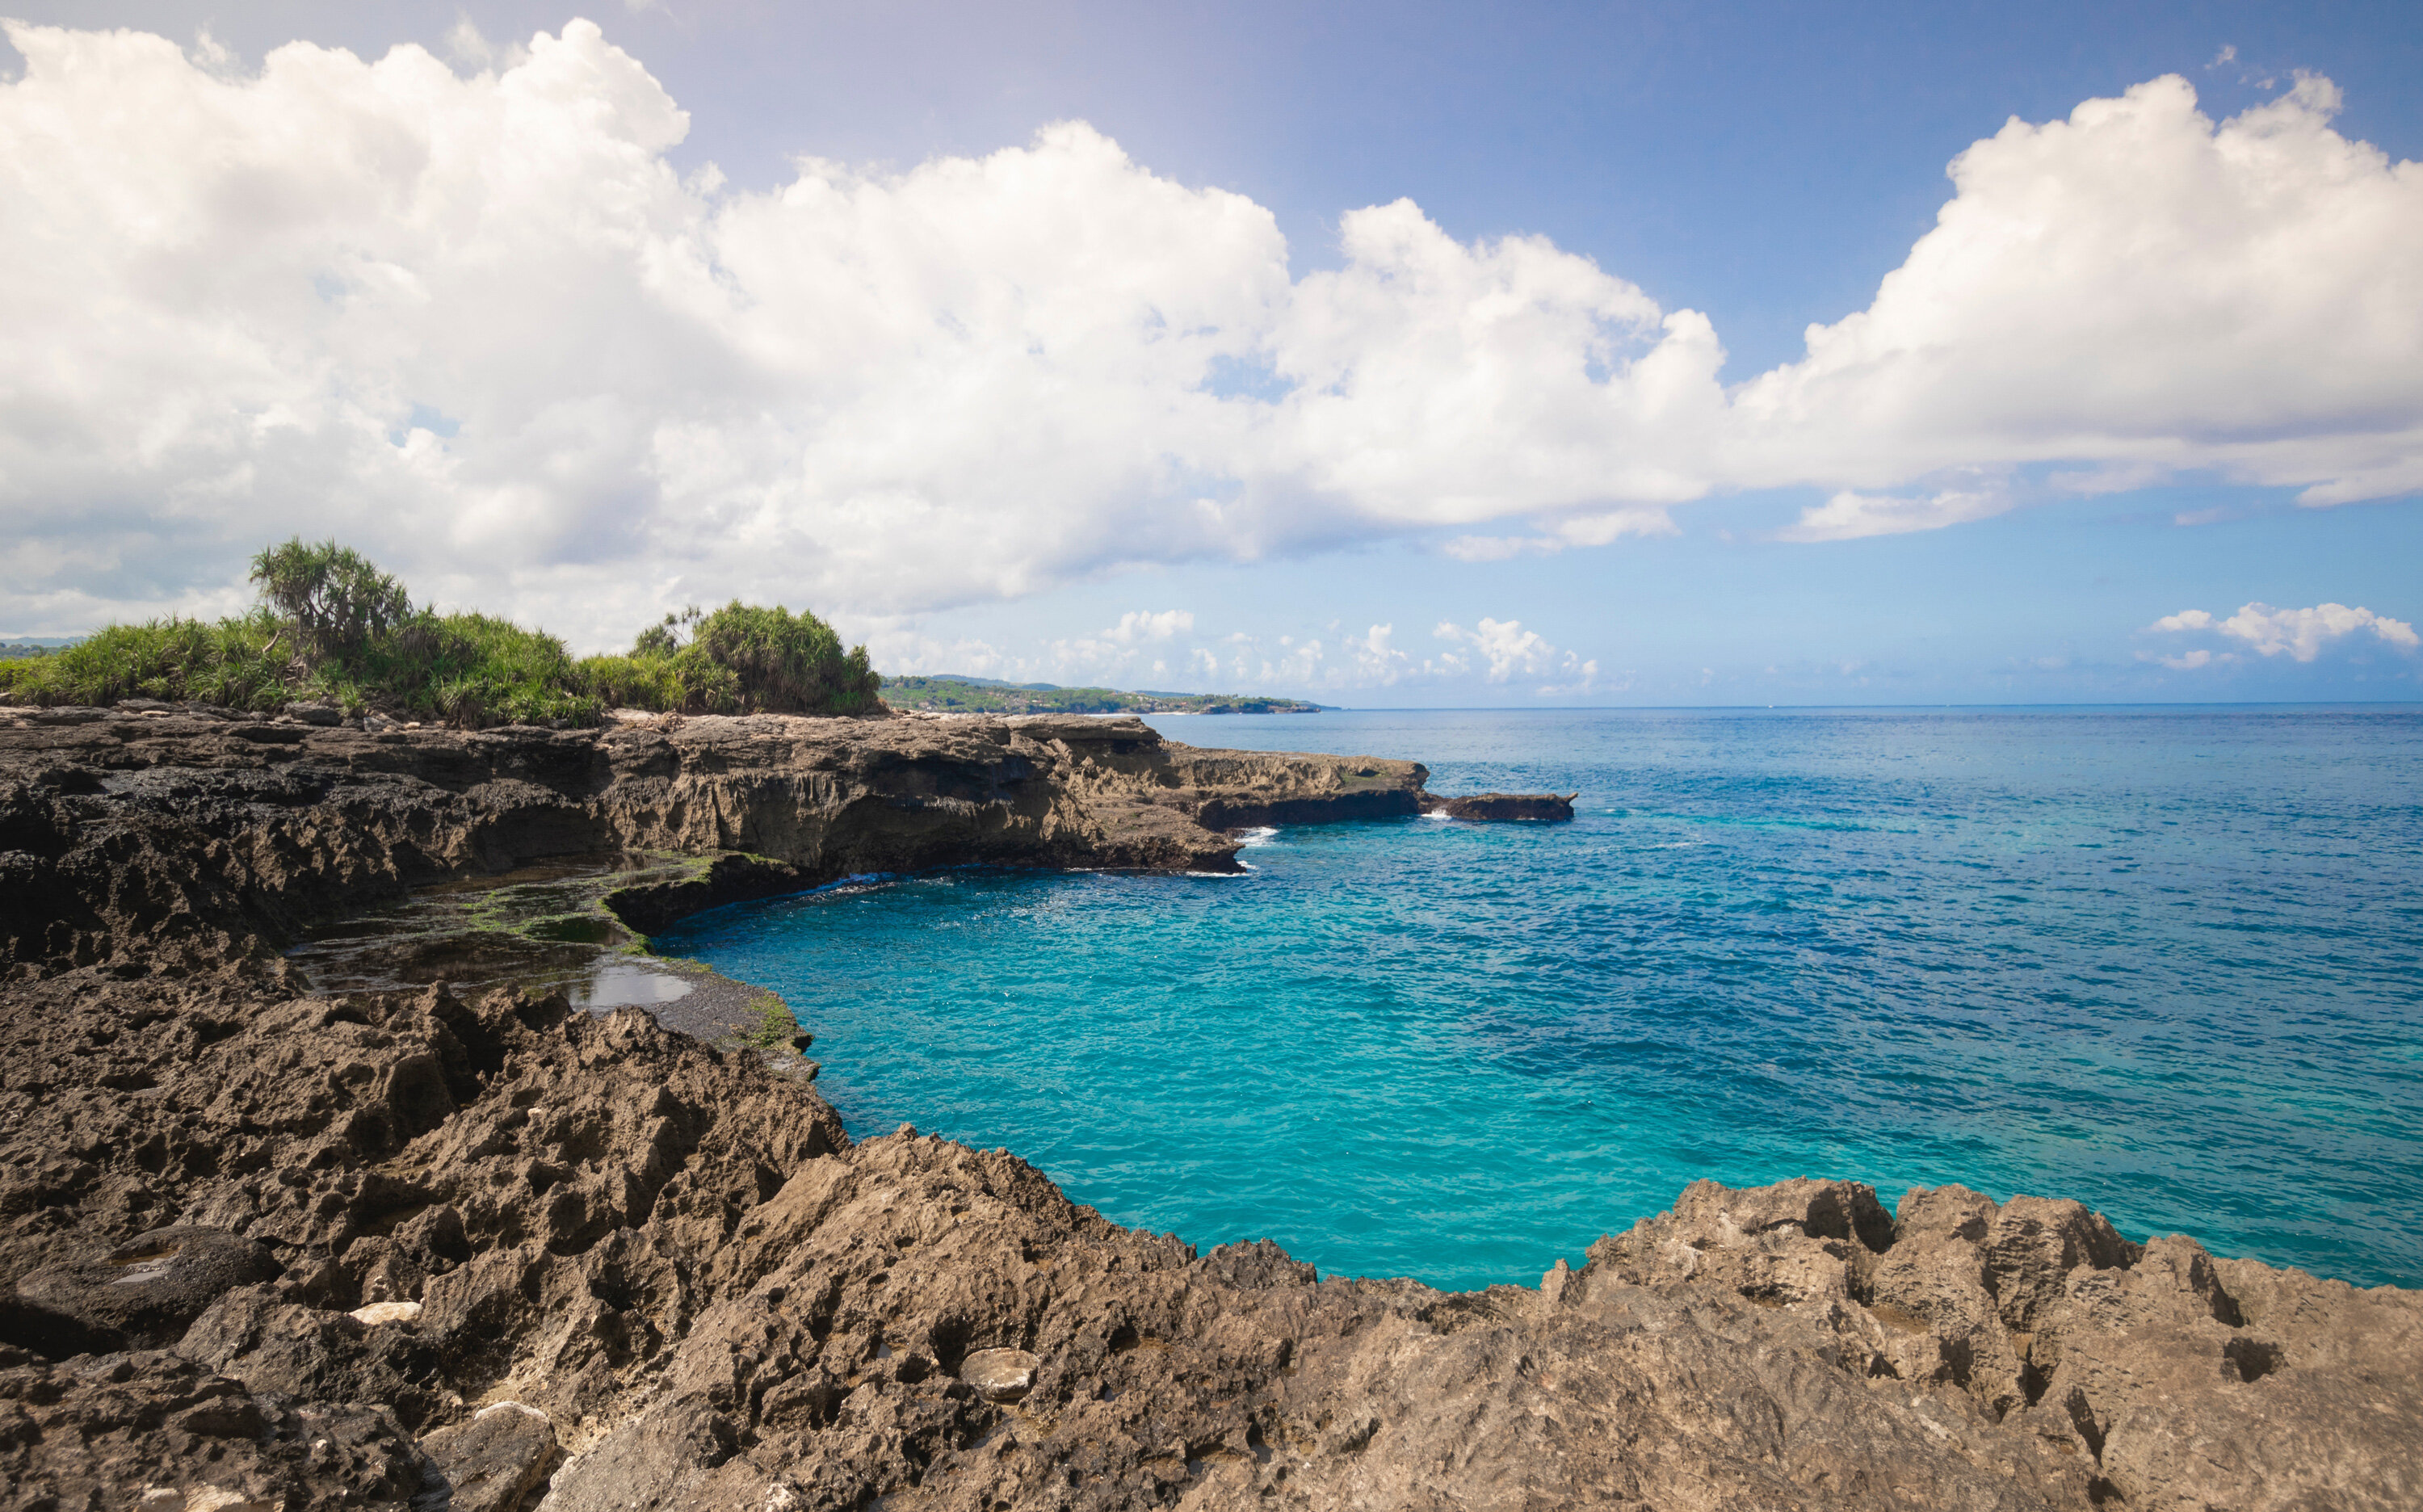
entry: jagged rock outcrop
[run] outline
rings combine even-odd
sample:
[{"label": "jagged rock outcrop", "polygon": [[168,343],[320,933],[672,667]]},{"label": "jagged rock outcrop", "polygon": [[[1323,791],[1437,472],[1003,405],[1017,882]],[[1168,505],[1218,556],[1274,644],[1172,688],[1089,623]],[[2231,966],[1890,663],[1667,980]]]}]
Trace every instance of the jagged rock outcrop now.
[{"label": "jagged rock outcrop", "polygon": [[[1706,1184],[1539,1287],[1449,1296],[1408,1282],[1320,1279],[1267,1244],[1196,1253],[1076,1207],[1023,1161],[908,1133],[849,1145],[808,1086],[666,1031],[635,1009],[598,1018],[507,994],[284,999],[273,969],[197,981],[122,981],[88,969],[10,989],[0,1076],[8,1129],[0,1280],[20,1284],[7,1342],[45,1342],[55,1360],[12,1356],[24,1402],[128,1360],[111,1421],[153,1484],[222,1485],[190,1403],[225,1400],[247,1434],[246,1493],[293,1483],[279,1415],[305,1409],[357,1424],[345,1484],[372,1488],[499,1459],[546,1477],[550,1508],[658,1506],[2399,1506],[2423,1456],[2423,1315],[2415,1298],[2209,1257],[2181,1238],[2133,1246],[2077,1203],[1915,1191],[1890,1216],[1865,1186],[1811,1181],[1738,1193]],[[150,1244],[180,1226],[258,1244],[277,1268],[266,1282],[230,1270],[166,1355],[73,1354],[21,1283]],[[0,1434],[0,1473],[25,1487],[115,1486],[92,1431],[38,1413]],[[469,1432],[499,1400],[525,1415]]]},{"label": "jagged rock outcrop", "polygon": [[465,869],[501,870],[532,858],[610,851],[747,852],[760,860],[708,900],[801,888],[853,873],[969,865],[1236,870],[1234,826],[1417,813],[1426,769],[1406,761],[1197,750],[1166,742],[1140,720],[1058,716],[822,719],[768,716],[624,722],[599,731],[351,729],[219,717],[205,710],[0,709],[0,976],[140,956],[146,969],[203,967],[295,939],[311,924]]},{"label": "jagged rock outcrop", "polygon": [[2003,1204],[1958,1186],[1911,1191],[1889,1219],[1866,1187],[1805,1180],[1743,1193],[1699,1182],[1666,1214],[1593,1246],[1569,1306],[1639,1288],[1717,1290],[1813,1317],[1839,1344],[1845,1369],[1888,1392],[1940,1403],[2082,1470],[2098,1504],[2217,1508],[2391,1507],[2413,1503],[2423,1469],[2423,1294],[2385,1287],[2366,1290],[2243,1260],[2216,1259],[2183,1235],[2133,1244],[2077,1202],[2020,1197]]},{"label": "jagged rock outcrop", "polygon": [[2210,1256],[2186,1238],[2132,1243],[2076,1202],[1914,1190],[1890,1214],[1866,1186],[1812,1180],[1739,1192],[1707,1184],[1530,1287],[1447,1295],[1406,1281],[1323,1279],[1265,1242],[1200,1253],[1075,1205],[1024,1161],[904,1131],[856,1144],[783,1056],[718,1050],[634,1011],[577,1013],[560,997],[428,991],[312,997],[265,947],[309,912],[450,866],[563,843],[770,845],[650,904],[666,912],[879,853],[937,856],[971,836],[994,858],[1121,855],[1191,866],[1227,843],[1200,825],[1263,804],[1417,802],[1419,769],[1311,758],[1256,760],[1034,725],[753,722],[571,738],[533,731],[379,746],[325,728],[248,754],[227,730],[102,732],[8,752],[7,839],[56,894],[7,897],[20,978],[0,994],[0,1505],[130,1507],[935,1508],[1765,1508],[2409,1507],[2423,1483],[2423,1308],[2416,1297]]},{"label": "jagged rock outcrop", "polygon": [[500,1401],[480,1409],[466,1421],[434,1432],[421,1445],[447,1487],[451,1512],[510,1512],[522,1505],[546,1480],[558,1460],[560,1448],[552,1424],[544,1413],[520,1402]]}]

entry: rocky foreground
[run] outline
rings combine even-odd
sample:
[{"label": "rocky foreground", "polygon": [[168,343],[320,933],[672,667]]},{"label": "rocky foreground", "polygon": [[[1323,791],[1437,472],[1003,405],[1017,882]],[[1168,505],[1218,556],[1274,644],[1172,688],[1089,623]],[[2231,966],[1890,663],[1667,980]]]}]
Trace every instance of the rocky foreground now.
[{"label": "rocky foreground", "polygon": [[1321,1279],[1268,1244],[1196,1251],[1076,1207],[1021,1159],[903,1132],[853,1145],[810,1086],[775,1058],[676,1036],[636,1009],[599,1017],[513,993],[305,995],[277,951],[315,922],[460,870],[615,848],[738,854],[633,909],[662,914],[858,872],[965,862],[1192,869],[1234,866],[1232,826],[1418,812],[1426,772],[1414,764],[1191,751],[1130,722],[746,719],[582,732],[359,732],[163,711],[0,716],[0,1505],[72,1507],[1025,1508],[1029,1507],[2403,1508],[2423,1504],[2423,1304],[2206,1252],[2183,1237],[2133,1245],[2076,1202],[1919,1190],[1888,1214],[1866,1186],[1812,1180],[1739,1192],[1706,1184],[1533,1287],[1444,1295],[1406,1281]]}]

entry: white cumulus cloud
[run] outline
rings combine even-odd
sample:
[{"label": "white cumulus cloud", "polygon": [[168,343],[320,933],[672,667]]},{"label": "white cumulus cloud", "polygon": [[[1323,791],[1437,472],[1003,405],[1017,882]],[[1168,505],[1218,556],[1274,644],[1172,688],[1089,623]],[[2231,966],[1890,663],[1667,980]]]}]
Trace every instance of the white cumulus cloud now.
[{"label": "white cumulus cloud", "polygon": [[1123,613],[1117,625],[1106,631],[1106,637],[1123,645],[1167,640],[1194,629],[1196,616],[1189,611],[1170,610],[1160,612],[1136,611]]},{"label": "white cumulus cloud", "polygon": [[[1598,681],[1598,662],[1555,646],[1538,632],[1525,629],[1519,621],[1501,621],[1484,616],[1469,630],[1452,622],[1442,622],[1434,629],[1435,638],[1470,650],[1485,665],[1488,681],[1502,684],[1514,677],[1566,676],[1567,683],[1539,688],[1543,695],[1589,692]],[[1446,658],[1458,673],[1465,669],[1461,658]]]},{"label": "white cumulus cloud", "polygon": [[2008,492],[1988,486],[1941,490],[1928,497],[1915,498],[1870,495],[1849,490],[1839,491],[1823,504],[1804,509],[1796,524],[1779,533],[1783,539],[1805,541],[1840,540],[1936,529],[2002,514],[2013,506]]},{"label": "white cumulus cloud", "polygon": [[[2214,632],[2267,658],[2287,655],[2301,662],[2314,661],[2327,645],[2365,631],[2399,650],[2413,651],[2423,644],[2411,623],[2334,602],[2304,608],[2281,609],[2253,601],[2225,619],[2202,610],[2188,610],[2162,617],[2147,629],[2155,632]],[[2216,659],[2209,649],[2196,649],[2178,657],[2158,657],[2163,664],[2183,670],[2209,664]]]},{"label": "white cumulus cloud", "polygon": [[[25,65],[0,107],[0,504],[9,518],[0,618],[24,630],[79,629],[113,613],[226,608],[250,549],[293,532],[342,536],[436,597],[536,615],[583,645],[616,644],[667,604],[738,594],[877,620],[1030,592],[1126,564],[1253,558],[1399,533],[1460,533],[1449,549],[1476,560],[1672,532],[1674,507],[1723,489],[1793,483],[1831,496],[1787,533],[1821,539],[1955,524],[2007,506],[1974,478],[2051,460],[2094,488],[2203,469],[2336,502],[2423,487],[2423,170],[2337,135],[2326,80],[2216,125],[2175,77],[1976,143],[1953,165],[1955,198],[1867,310],[1811,330],[1807,358],[1727,390],[1713,325],[1537,236],[1460,243],[1406,199],[1341,215],[1339,267],[1296,279],[1271,213],[1243,196],[1164,179],[1083,122],[1050,125],[1026,145],[881,172],[804,156],[790,183],[753,192],[669,166],[689,119],[640,63],[578,21],[509,47],[458,26],[445,43],[468,75],[414,46],[371,60],[298,41],[246,72],[215,45],[6,23]],[[1127,621],[1094,640],[1125,648],[1176,637]]]},{"label": "white cumulus cloud", "polygon": [[2306,77],[2282,97],[2217,125],[2200,112],[2187,81],[2171,75],[2080,106],[2064,121],[2009,124],[1958,156],[1950,168],[1957,192],[1866,310],[1808,331],[1808,357],[1752,380],[1734,395],[1741,442],[1757,458],[1743,470],[1777,483],[1822,480],[1884,488],[1940,468],[2080,459],[2139,468],[2139,478],[2208,468],[2244,481],[2304,485],[2306,503],[2335,503],[2423,488],[2423,263],[2411,250],[2423,236],[2423,169],[2334,131],[2340,92],[2325,79]]}]

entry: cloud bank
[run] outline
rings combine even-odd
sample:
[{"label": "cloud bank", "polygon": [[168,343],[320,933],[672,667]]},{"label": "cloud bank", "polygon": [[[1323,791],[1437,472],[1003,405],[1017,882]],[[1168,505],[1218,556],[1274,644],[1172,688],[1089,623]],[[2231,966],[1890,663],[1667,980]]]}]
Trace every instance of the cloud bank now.
[{"label": "cloud bank", "polygon": [[[1956,524],[2009,507],[1998,470],[2060,461],[2094,489],[2206,469],[2330,504],[2423,488],[2423,170],[2334,132],[2336,90],[2320,78],[2217,125],[2180,78],[2159,79],[2042,126],[2014,121],[1952,164],[1955,197],[1866,310],[1810,330],[1807,358],[1728,389],[1714,326],[1536,236],[1459,243],[1405,199],[1343,215],[1339,268],[1295,278],[1272,215],[1243,196],[1160,178],[1084,123],[1050,125],[1026,146],[881,173],[804,157],[789,184],[752,193],[669,167],[689,119],[641,65],[583,21],[506,51],[456,36],[468,76],[413,46],[374,61],[296,42],[252,73],[153,36],[7,25],[27,66],[0,108],[0,498],[11,522],[0,616],[16,629],[77,630],[112,613],[220,607],[245,551],[291,531],[343,536],[441,598],[513,608],[594,645],[619,639],[666,603],[735,593],[879,616],[1021,595],[1124,564],[1253,558],[1431,532],[1468,558],[1583,547],[1673,530],[1672,509],[1723,489],[1812,484],[1830,493],[1790,534],[1829,539]],[[1458,645],[1494,669],[1487,623]]]},{"label": "cloud bank", "polygon": [[[2211,632],[2268,659],[2285,655],[2299,662],[2313,662],[2326,646],[2367,630],[2383,645],[2410,653],[2423,646],[2423,640],[2410,623],[2376,613],[2368,609],[2330,602],[2308,608],[2281,609],[2252,601],[2225,619],[2202,610],[2188,610],[2158,619],[2148,629],[2158,633]],[[2173,669],[2186,670],[2240,660],[2237,651],[2199,647],[2177,656],[2147,656]]]}]

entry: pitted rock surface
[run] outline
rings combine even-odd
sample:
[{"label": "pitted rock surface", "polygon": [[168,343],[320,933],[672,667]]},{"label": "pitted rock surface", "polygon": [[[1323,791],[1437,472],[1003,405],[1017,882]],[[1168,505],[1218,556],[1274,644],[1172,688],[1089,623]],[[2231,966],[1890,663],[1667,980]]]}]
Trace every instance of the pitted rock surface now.
[{"label": "pitted rock surface", "polygon": [[[633,1009],[599,1017],[514,992],[303,995],[267,948],[311,908],[484,856],[501,866],[547,844],[782,842],[742,877],[998,843],[991,854],[1141,855],[1103,815],[1133,802],[1137,837],[1276,805],[1418,789],[1411,775],[1311,757],[1260,764],[1029,723],[933,722],[940,733],[819,734],[793,721],[599,736],[431,737],[408,771],[377,777],[360,732],[286,724],[204,738],[100,716],[19,726],[74,752],[17,750],[0,835],[55,891],[8,897],[18,973],[0,999],[0,1505],[845,1508],[2394,1508],[2423,1488],[2423,1313],[2416,1297],[2211,1256],[2184,1237],[2132,1242],[2077,1202],[1913,1190],[1890,1213],[1868,1187],[1813,1179],[1740,1192],[1705,1183],[1534,1287],[1445,1295],[1408,1281],[1325,1279],[1266,1242],[1196,1252],[1076,1206],[1024,1161],[905,1131],[853,1145],[813,1089],[772,1058],[689,1041]],[[965,741],[1006,797],[953,796],[937,778]],[[118,1273],[139,1277],[115,1312],[91,1300]],[[1009,776],[1002,753],[1049,772],[1040,790]]]},{"label": "pitted rock surface", "polygon": [[55,1363],[0,1344],[0,1504],[13,1508],[211,1508],[225,1512],[243,1507],[406,1506],[432,1486],[429,1463],[392,1415],[376,1407],[297,1402],[264,1393],[161,1351],[79,1356]]},{"label": "pitted rock surface", "polygon": [[222,1230],[179,1224],[137,1235],[101,1256],[39,1269],[17,1280],[16,1294],[28,1326],[83,1348],[160,1348],[174,1343],[202,1312],[230,1289],[271,1279],[278,1268],[262,1245]]}]

